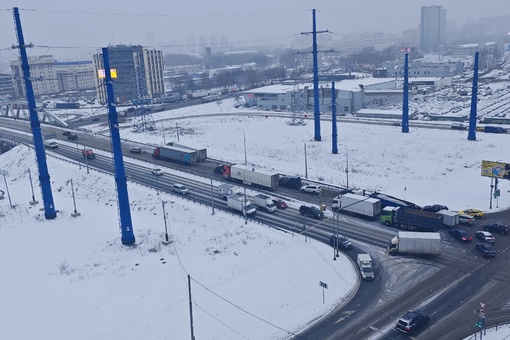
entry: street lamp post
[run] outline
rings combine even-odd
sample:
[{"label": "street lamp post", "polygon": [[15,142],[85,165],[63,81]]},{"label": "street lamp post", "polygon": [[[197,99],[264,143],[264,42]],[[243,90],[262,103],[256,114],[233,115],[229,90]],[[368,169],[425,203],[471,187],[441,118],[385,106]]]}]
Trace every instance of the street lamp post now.
[{"label": "street lamp post", "polygon": [[168,245],[170,243],[168,234],[167,229],[167,221],[166,216],[165,205],[166,201],[162,201],[162,205],[164,221],[165,231],[165,241],[162,242],[163,244]]}]

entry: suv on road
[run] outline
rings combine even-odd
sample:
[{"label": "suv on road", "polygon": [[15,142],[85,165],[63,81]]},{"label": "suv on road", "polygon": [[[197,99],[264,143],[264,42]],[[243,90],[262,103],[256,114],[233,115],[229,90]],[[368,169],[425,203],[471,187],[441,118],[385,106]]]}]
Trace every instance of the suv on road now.
[{"label": "suv on road", "polygon": [[173,184],[172,189],[175,192],[180,194],[185,195],[189,193],[189,189],[184,186],[185,185],[179,184]]},{"label": "suv on road", "polygon": [[430,321],[430,317],[428,313],[422,310],[416,310],[414,311],[410,311],[404,314],[398,321],[396,325],[396,329],[401,332],[408,334],[415,333],[418,329],[423,327],[427,325]]},{"label": "suv on road", "polygon": [[483,226],[483,230],[488,231],[495,234],[500,234],[505,235],[509,233],[509,226],[502,223],[490,223]]},{"label": "suv on road", "polygon": [[300,215],[306,216],[304,215],[318,219],[322,218],[324,217],[324,213],[316,207],[303,205],[301,207],[300,205],[299,212],[302,214]]},{"label": "suv on road", "polygon": [[305,185],[300,188],[301,193],[302,192],[307,193],[321,194],[322,192],[322,187],[318,185]]},{"label": "suv on road", "polygon": [[159,176],[163,175],[163,171],[162,170],[158,168],[155,168],[151,170],[151,173],[154,175]]},{"label": "suv on road", "polygon": [[476,231],[475,234],[476,238],[477,238],[483,242],[492,244],[492,246],[495,242],[495,239],[493,235],[490,232],[486,231]]},{"label": "suv on road", "polygon": [[131,153],[140,154],[142,153],[142,149],[137,147],[134,147],[130,149],[130,151]]}]

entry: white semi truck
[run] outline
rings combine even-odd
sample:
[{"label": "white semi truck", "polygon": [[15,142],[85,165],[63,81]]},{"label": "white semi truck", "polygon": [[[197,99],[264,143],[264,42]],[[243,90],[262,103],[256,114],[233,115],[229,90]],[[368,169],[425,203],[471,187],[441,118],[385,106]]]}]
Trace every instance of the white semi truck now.
[{"label": "white semi truck", "polygon": [[361,217],[371,218],[375,218],[379,216],[381,212],[381,203],[379,199],[372,198],[350,193],[338,196],[332,199],[332,210]]},{"label": "white semi truck", "polygon": [[400,254],[423,255],[441,255],[441,238],[439,233],[435,232],[418,232],[400,231],[397,236],[391,239],[388,249],[388,253],[392,255]]}]

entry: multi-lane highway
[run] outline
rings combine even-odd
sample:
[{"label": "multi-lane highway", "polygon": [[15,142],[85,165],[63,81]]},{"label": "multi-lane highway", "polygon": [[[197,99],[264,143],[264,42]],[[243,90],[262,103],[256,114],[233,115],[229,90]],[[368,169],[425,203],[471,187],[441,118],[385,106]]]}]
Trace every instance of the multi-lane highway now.
[{"label": "multi-lane highway", "polygon": [[[301,332],[295,339],[372,339],[381,338],[404,339],[403,335],[394,329],[396,321],[405,311],[420,307],[431,313],[431,325],[413,337],[423,339],[460,339],[475,332],[475,327],[481,302],[485,304],[487,326],[510,321],[510,273],[506,268],[509,259],[510,236],[497,236],[498,257],[488,260],[481,257],[474,249],[474,244],[460,244],[449,238],[446,232],[442,232],[443,254],[435,258],[393,257],[386,254],[385,247],[398,230],[381,225],[376,221],[367,221],[340,214],[338,221],[339,232],[353,241],[353,249],[346,251],[346,255],[354,260],[358,251],[373,254],[376,278],[373,282],[361,282],[356,294],[328,315]],[[212,171],[218,161],[210,161],[193,166],[189,166],[153,160],[150,147],[137,145],[146,151],[141,154],[130,154],[129,150],[134,144],[123,143],[123,152],[133,160],[124,160],[128,180],[160,190],[171,192],[170,186],[177,182],[185,185],[191,190],[187,198],[199,204],[210,205],[214,202],[215,209],[228,210],[225,202],[211,190],[211,178],[217,183],[223,179]],[[304,219],[297,211],[298,202],[327,203],[338,193],[338,188],[327,188],[322,197],[301,193],[295,190],[280,188],[271,194],[297,202],[288,209],[271,214],[260,211],[250,219],[250,223],[256,222],[304,237],[327,243],[337,227],[337,222],[329,212],[324,220]],[[92,146],[97,155],[85,165],[77,144],[61,143],[60,148],[47,152],[108,173],[113,173],[113,165],[110,148],[110,141],[105,137],[78,132],[80,144]],[[1,119],[0,136],[30,144],[32,139],[28,122]],[[473,235],[475,230],[480,230],[482,225],[490,221],[510,221],[510,211],[487,215],[484,219],[476,221],[474,226],[465,228]],[[53,134],[63,141],[62,129],[44,125],[42,129],[44,135]],[[155,164],[164,168],[165,175],[157,177],[149,173]],[[335,253],[332,249],[332,262]]]}]

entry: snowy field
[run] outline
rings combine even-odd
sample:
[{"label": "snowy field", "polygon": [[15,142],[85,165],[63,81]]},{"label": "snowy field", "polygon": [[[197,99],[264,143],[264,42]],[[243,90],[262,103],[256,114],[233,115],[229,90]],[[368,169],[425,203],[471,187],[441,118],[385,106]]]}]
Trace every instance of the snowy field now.
[{"label": "snowy field", "polygon": [[[0,157],[0,168],[8,172],[7,181],[16,210],[9,209],[7,198],[0,202],[0,245],[7,255],[1,259],[5,277],[13,279],[0,281],[0,290],[11,292],[2,298],[3,333],[8,338],[24,339],[43,338],[65,339],[71,334],[74,339],[108,338],[113,339],[186,339],[190,334],[187,275],[192,277],[194,329],[197,338],[220,339],[283,339],[341,303],[356,288],[357,280],[356,271],[347,259],[332,263],[330,247],[314,242],[305,244],[303,235],[284,234],[260,225],[245,224],[239,217],[219,212],[212,216],[210,209],[169,195],[160,194],[128,182],[136,246],[128,249],[120,244],[113,177],[85,171],[65,162],[48,161],[58,218],[51,221],[43,219],[40,205],[31,207],[28,203],[31,197],[27,169],[31,168],[37,199],[41,200],[38,187],[34,151],[25,147],[19,147]],[[322,142],[313,141],[313,122],[305,119],[305,125],[290,125],[291,119],[260,116],[245,110],[233,110],[233,99],[220,102],[153,114],[157,131],[149,133],[132,133],[132,120],[123,124],[121,135],[123,142],[138,141],[147,144],[143,149],[151,153],[153,145],[177,139],[177,129],[180,143],[199,148],[207,148],[209,157],[240,163],[244,162],[244,138],[248,163],[277,172],[296,175],[336,185],[346,186],[347,150],[349,166],[349,187],[380,191],[407,199],[421,205],[437,203],[445,204],[453,210],[476,208],[489,212],[490,179],[480,176],[481,160],[510,162],[506,149],[510,136],[477,132],[477,141],[467,141],[467,131],[412,128],[408,134],[400,133],[400,127],[351,123],[338,123],[339,152],[335,156],[331,152],[331,122],[323,122],[321,128]],[[510,207],[510,184],[500,180],[501,198],[493,203],[493,211]],[[167,201],[169,232],[174,243],[168,247],[161,245],[164,235],[162,200]],[[80,217],[70,217],[74,209],[70,184],[72,178]],[[109,134],[101,123],[89,128],[96,133]],[[319,280],[329,284],[324,305]],[[306,171],[304,153],[305,145],[307,157]]]}]

